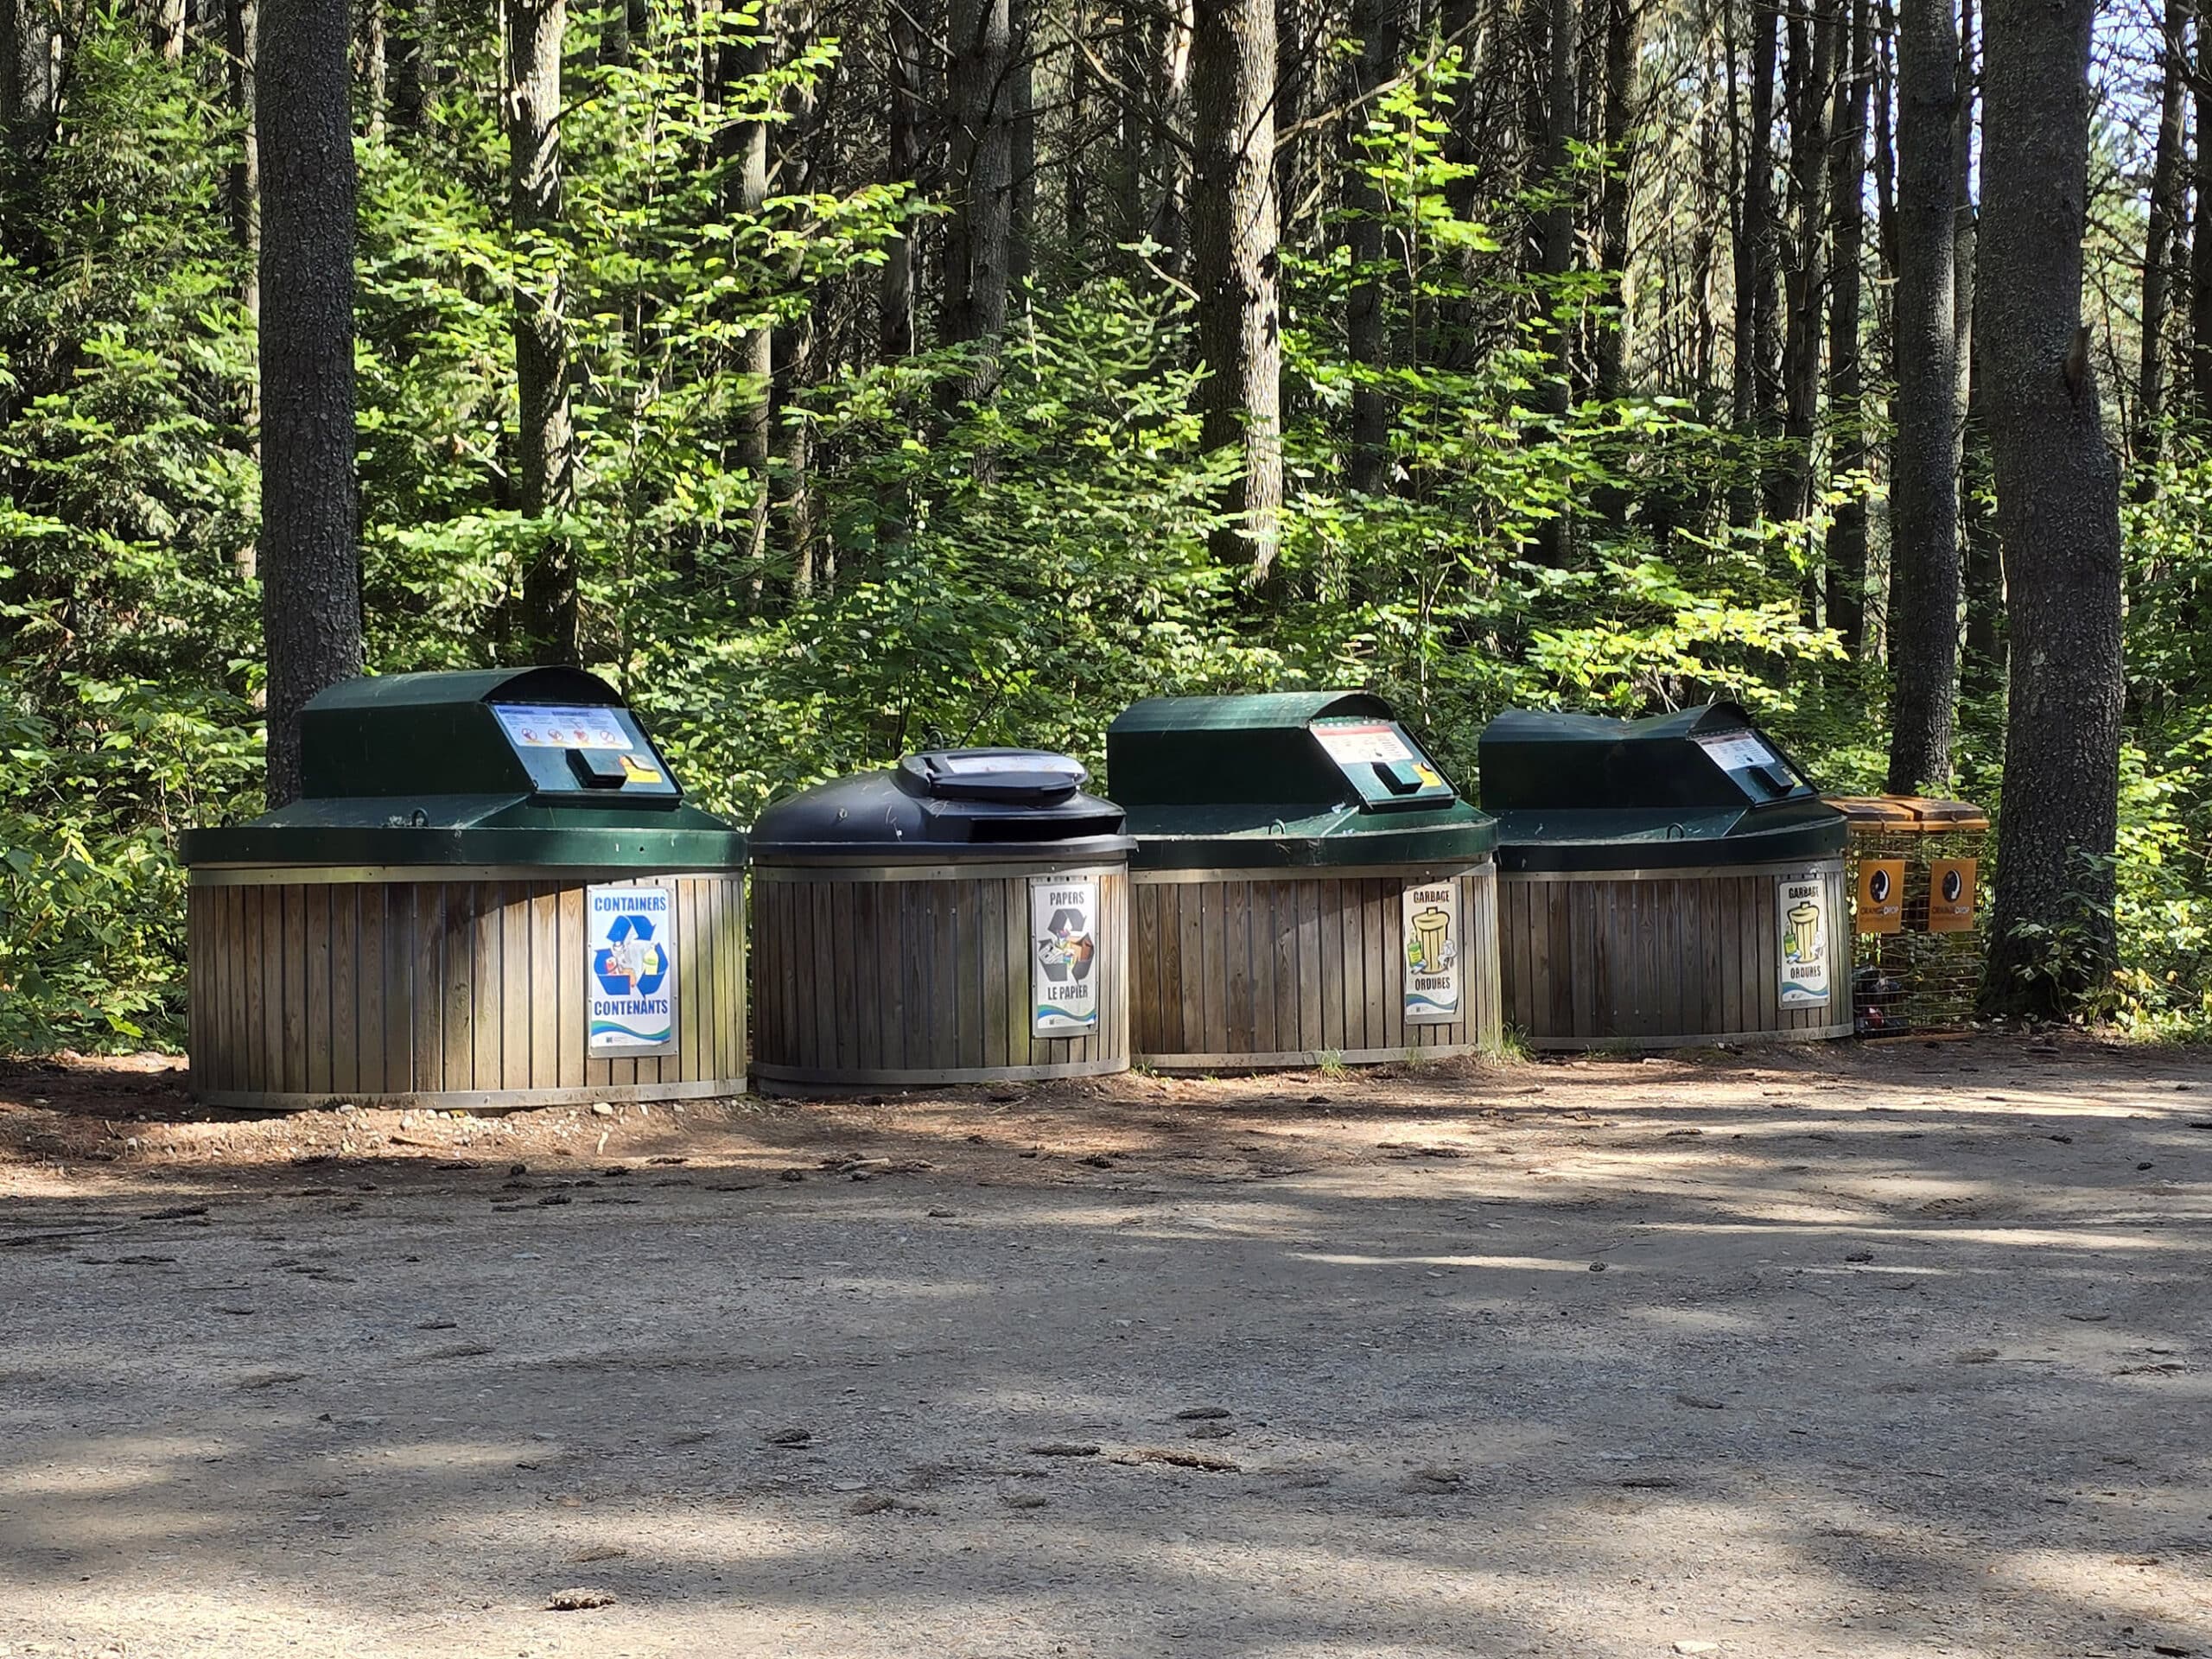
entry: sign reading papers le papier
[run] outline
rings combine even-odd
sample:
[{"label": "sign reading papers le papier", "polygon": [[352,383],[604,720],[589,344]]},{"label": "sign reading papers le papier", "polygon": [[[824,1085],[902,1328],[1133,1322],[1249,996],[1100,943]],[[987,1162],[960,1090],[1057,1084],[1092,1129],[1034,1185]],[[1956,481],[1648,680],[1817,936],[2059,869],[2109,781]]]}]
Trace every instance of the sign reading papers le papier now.
[{"label": "sign reading papers le papier", "polygon": [[1097,883],[1096,878],[1038,877],[1030,880],[1033,1035],[1052,1038],[1081,1037],[1095,1030],[1099,1024],[1097,978]]},{"label": "sign reading papers le papier", "polygon": [[676,1025],[677,939],[672,888],[656,885],[623,884],[586,887],[586,1016],[588,1054],[596,1058],[627,1058],[677,1052]]}]

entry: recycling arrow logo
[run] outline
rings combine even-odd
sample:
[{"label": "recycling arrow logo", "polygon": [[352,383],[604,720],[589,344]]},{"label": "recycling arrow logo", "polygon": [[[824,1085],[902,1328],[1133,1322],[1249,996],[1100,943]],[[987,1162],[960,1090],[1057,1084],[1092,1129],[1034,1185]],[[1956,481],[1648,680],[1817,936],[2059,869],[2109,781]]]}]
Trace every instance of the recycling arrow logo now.
[{"label": "recycling arrow logo", "polygon": [[606,942],[594,951],[592,970],[608,996],[635,997],[649,996],[658,992],[667,977],[670,963],[666,948],[655,940],[652,920],[644,914],[625,913],[617,917],[607,931]]}]

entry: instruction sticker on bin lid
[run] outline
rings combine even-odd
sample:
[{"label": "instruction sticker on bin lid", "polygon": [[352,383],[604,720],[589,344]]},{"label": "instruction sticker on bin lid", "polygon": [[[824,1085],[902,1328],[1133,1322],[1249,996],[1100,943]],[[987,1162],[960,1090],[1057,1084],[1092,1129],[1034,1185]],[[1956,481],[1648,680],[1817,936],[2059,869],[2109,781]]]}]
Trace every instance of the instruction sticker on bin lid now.
[{"label": "instruction sticker on bin lid", "polygon": [[1415,755],[1395,724],[1386,721],[1316,721],[1310,728],[1325,750],[1340,767],[1347,768],[1365,764],[1414,761],[1421,758]]},{"label": "instruction sticker on bin lid", "polygon": [[1095,878],[1037,877],[1030,880],[1033,1035],[1043,1038],[1083,1037],[1096,1030],[1099,1023],[1098,977],[1098,884]]},{"label": "instruction sticker on bin lid", "polygon": [[1719,767],[1727,772],[1777,765],[1779,758],[1756,734],[1747,728],[1698,736],[1695,740]]},{"label": "instruction sticker on bin lid", "polygon": [[538,706],[494,704],[493,711],[512,744],[520,748],[569,748],[626,751],[634,747],[614,709],[603,706]]},{"label": "instruction sticker on bin lid", "polygon": [[1454,878],[1431,884],[1407,887],[1402,893],[1402,938],[1405,952],[1404,1017],[1408,1025],[1456,1023],[1460,1019],[1461,976],[1459,880]]}]

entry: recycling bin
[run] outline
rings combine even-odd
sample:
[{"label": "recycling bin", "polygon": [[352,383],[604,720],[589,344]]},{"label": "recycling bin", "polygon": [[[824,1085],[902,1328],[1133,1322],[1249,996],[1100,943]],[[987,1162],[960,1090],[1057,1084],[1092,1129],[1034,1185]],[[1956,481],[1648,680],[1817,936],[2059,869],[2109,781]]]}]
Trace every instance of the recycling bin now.
[{"label": "recycling bin", "polygon": [[721,819],[689,804],[666,760],[611,686],[594,675],[565,667],[361,677],[327,690],[307,705],[302,721],[302,798],[244,825],[188,830],[190,1074],[194,1094],[213,1105],[290,1109],[344,1102],[477,1109],[725,1096],[745,1090],[745,836]]},{"label": "recycling bin", "polygon": [[1853,903],[1855,950],[1852,991],[1854,1026],[1860,1035],[1875,1036],[1961,1028],[1974,1016],[1986,963],[1986,940],[1980,923],[1988,899],[1982,876],[1986,868],[1990,822],[1984,809],[1967,802],[1915,797],[1828,797],[1847,821],[1847,880]]},{"label": "recycling bin", "polygon": [[1120,808],[1083,791],[1086,770],[1065,755],[997,747],[908,754],[893,767],[824,783],[768,809],[753,830],[754,1077],[764,1093],[796,1094],[1099,1076],[1128,1067],[1128,840]]},{"label": "recycling bin", "polygon": [[1109,783],[1135,836],[1134,1043],[1139,1062],[1164,1070],[1207,1071],[1440,1058],[1496,1046],[1501,1036],[1493,821],[1465,801],[1379,697],[1352,692],[1301,692],[1257,696],[1151,699],[1134,704],[1109,728]]},{"label": "recycling bin", "polygon": [[1638,1048],[1837,1038],[1852,1033],[1842,814],[1821,800],[1800,768],[1734,704],[1722,702],[1637,721],[1515,710],[1487,726],[1479,745],[1482,803],[1499,820],[1500,926],[1506,1018],[1537,1049]]}]

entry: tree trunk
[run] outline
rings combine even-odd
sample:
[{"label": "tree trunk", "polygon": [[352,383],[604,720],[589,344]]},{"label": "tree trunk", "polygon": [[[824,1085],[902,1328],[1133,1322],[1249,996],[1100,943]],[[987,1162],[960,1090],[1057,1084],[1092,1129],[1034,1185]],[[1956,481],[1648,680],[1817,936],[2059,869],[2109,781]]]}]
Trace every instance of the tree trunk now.
[{"label": "tree trunk", "polygon": [[149,32],[151,46],[157,55],[168,63],[177,63],[182,61],[188,29],[188,13],[186,0],[152,0]]},{"label": "tree trunk", "polygon": [[2144,263],[2137,414],[2132,448],[2142,472],[2139,487],[2145,500],[2156,491],[2155,464],[2163,447],[2165,387],[2165,341],[2171,273],[2178,229],[2182,221],[2188,59],[2186,41],[2190,0],[2166,0],[2162,35],[2160,117],[2155,148]]},{"label": "tree trunk", "polygon": [[1965,640],[1961,664],[1962,692],[1984,696],[2003,687],[2005,669],[2003,627],[2005,596],[2001,549],[1993,509],[1993,480],[1986,410],[1986,343],[1974,353],[1961,450],[1961,501],[1965,622]]},{"label": "tree trunk", "polygon": [[388,106],[388,58],[390,42],[385,0],[359,0],[359,49],[362,69],[361,99],[367,137],[372,142],[381,143],[385,136]]},{"label": "tree trunk", "polygon": [[[241,127],[241,148],[226,171],[226,207],[234,239],[244,255],[240,289],[240,304],[257,325],[260,314],[260,183],[255,66],[257,52],[257,0],[225,0],[226,74],[232,109]],[[258,401],[255,392],[253,415],[248,425],[257,425]]]},{"label": "tree trunk", "polygon": [[[1774,207],[1772,143],[1778,32],[1778,10],[1765,0],[1751,0],[1751,82],[1734,257],[1735,282],[1733,412],[1738,429],[1759,440],[1773,437],[1776,398],[1775,315],[1779,231]],[[1751,522],[1758,496],[1747,474],[1732,493],[1732,518],[1738,524]]]},{"label": "tree trunk", "polygon": [[1818,416],[1823,337],[1823,307],[1827,296],[1827,196],[1837,31],[1841,15],[1839,0],[1815,0],[1809,16],[1793,11],[1788,25],[1790,60],[1790,189],[1796,212],[1791,251],[1784,282],[1783,410],[1784,458],[1772,474],[1768,516],[1777,520],[1802,520],[1811,512],[1814,489],[1813,448]]},{"label": "tree trunk", "polygon": [[1007,264],[1009,289],[1018,292],[1033,272],[1036,226],[1037,128],[1034,97],[1034,35],[1033,0],[1014,0],[1012,50],[1004,96],[1009,106],[1009,241]]},{"label": "tree trunk", "polygon": [[[925,82],[925,35],[906,4],[893,3],[888,15],[888,76],[887,180],[893,184],[918,185],[924,150],[923,117]],[[915,240],[921,221],[911,217],[905,220],[903,233],[889,245],[881,282],[880,351],[885,361],[898,360],[915,351],[916,280]],[[766,190],[766,136],[764,131],[760,181],[763,195]]]},{"label": "tree trunk", "polygon": [[2196,150],[2193,172],[2196,201],[2190,252],[2190,366],[2192,412],[2199,422],[2212,421],[2212,29],[2200,18],[2196,32],[2196,74],[2192,86]]},{"label": "tree trunk", "polygon": [[512,302],[518,410],[516,467],[518,506],[525,516],[538,520],[537,545],[524,575],[521,613],[522,645],[538,660],[574,663],[579,660],[577,576],[572,544],[560,520],[575,504],[575,437],[571,417],[563,290],[558,267],[557,234],[563,211],[559,118],[565,0],[506,0],[506,118],[510,164],[510,213],[524,271],[518,274]]},{"label": "tree trunk", "polygon": [[[751,568],[750,591],[756,602],[761,594],[769,536],[774,365],[772,327],[765,323],[745,333],[738,341],[738,370],[744,378],[743,403],[736,421],[739,460],[757,486],[751,512],[746,557]],[[722,139],[734,166],[726,176],[728,208],[738,221],[750,220],[760,213],[768,196],[770,182],[770,124],[764,108],[751,118],[722,129]],[[773,59],[770,24],[763,18],[744,39],[724,42],[717,98],[726,105],[740,82],[752,82],[741,94],[748,100],[760,96],[760,81],[770,73]]]},{"label": "tree trunk", "polygon": [[1896,432],[1891,463],[1891,597],[1888,626],[1893,684],[1887,787],[1892,793],[1917,793],[1948,783],[1955,709],[1960,586],[1955,483],[1955,351],[1953,134],[1958,41],[1949,0],[1904,0],[1900,25],[1898,89],[1898,270],[1895,302]]},{"label": "tree trunk", "polygon": [[1626,395],[1633,296],[1629,289],[1632,193],[1630,143],[1641,48],[1644,0],[1605,0],[1605,77],[1602,109],[1605,170],[1599,203],[1599,257],[1600,267],[1617,283],[1617,315],[1597,331],[1594,356],[1596,387],[1600,398],[1617,399]]},{"label": "tree trunk", "polygon": [[[1850,67],[1837,89],[1832,123],[1830,201],[1833,219],[1833,277],[1829,320],[1830,406],[1836,435],[1832,472],[1838,475],[1863,474],[1869,462],[1861,340],[1861,270],[1864,251],[1866,123],[1874,46],[1869,0],[1853,0],[1849,21]],[[1868,514],[1864,489],[1854,488],[1835,511],[1826,547],[1825,606],[1827,625],[1838,632],[1847,654],[1855,660],[1864,655]]]},{"label": "tree trunk", "polygon": [[1352,395],[1351,437],[1347,477],[1352,491],[1371,495],[1386,492],[1389,471],[1389,401],[1378,377],[1389,367],[1389,343],[1387,313],[1389,273],[1385,262],[1385,217],[1388,207],[1383,192],[1363,170],[1370,157],[1355,142],[1375,116],[1374,94],[1392,75],[1399,51],[1400,0],[1356,0],[1351,28],[1360,46],[1354,67],[1356,109],[1345,124],[1351,149],[1345,158],[1348,219],[1345,234],[1353,276],[1346,308],[1350,360],[1374,378],[1356,381]]},{"label": "tree trunk", "polygon": [[[1275,189],[1279,207],[1280,234],[1287,240],[1295,240],[1299,226],[1294,217],[1304,204],[1305,182],[1309,174],[1304,162],[1309,145],[1301,126],[1307,113],[1307,99],[1315,75],[1310,58],[1314,44],[1308,33],[1308,13],[1304,0],[1276,0],[1276,121],[1280,136],[1275,155]],[[1370,38],[1363,17],[1389,0],[1355,0],[1348,27],[1352,36],[1363,43]],[[1362,130],[1367,116],[1363,110],[1351,115],[1345,130],[1348,137]],[[1364,85],[1364,60],[1355,61],[1354,75]],[[1395,5],[1390,24],[1395,26]]]},{"label": "tree trunk", "polygon": [[1189,207],[1193,190],[1190,157],[1175,138],[1189,126],[1194,35],[1194,0],[1163,0],[1148,13],[1151,119],[1146,127],[1144,179],[1150,214],[1145,234],[1163,251],[1156,257],[1170,277],[1181,278],[1192,255]]},{"label": "tree trunk", "polygon": [[1254,585],[1266,584],[1274,574],[1282,497],[1277,226],[1273,173],[1275,48],[1273,0],[1211,0],[1198,8],[1192,53],[1194,157],[1192,188],[1193,268],[1200,349],[1211,372],[1203,389],[1203,441],[1209,450],[1236,444],[1242,461],[1223,503],[1232,521],[1213,537],[1217,559],[1245,564]]},{"label": "tree trunk", "polygon": [[[1983,175],[1985,270],[1982,283],[1990,423],[2007,585],[2012,656],[1993,931],[1984,995],[1996,1009],[2049,1015],[2107,983],[2114,953],[2113,873],[2122,696],[2121,576],[2118,471],[2102,434],[2100,396],[2082,314],[2093,0],[1993,0],[1987,13]],[[2058,973],[2023,976],[2055,939],[2065,947]]]},{"label": "tree trunk", "polygon": [[950,10],[950,213],[945,225],[942,337],[947,342],[981,342],[982,347],[964,385],[953,390],[953,400],[984,401],[998,385],[997,350],[1007,315],[1014,152],[1012,105],[1007,84],[1012,60],[1012,0],[952,0]]},{"label": "tree trunk", "polygon": [[435,14],[435,0],[386,0],[391,13],[385,36],[386,77],[391,127],[401,134],[417,134],[423,130],[429,80],[428,36]]},{"label": "tree trunk", "polygon": [[60,41],[54,10],[48,0],[0,0],[0,143],[9,172],[0,185],[16,185],[30,177],[54,139],[59,112]]},{"label": "tree trunk", "polygon": [[259,362],[264,410],[260,556],[267,667],[268,802],[276,807],[300,795],[300,711],[317,691],[362,671],[363,658],[356,521],[353,305],[355,192],[350,110],[349,21],[345,0],[268,0],[259,19],[257,86],[264,151],[261,284],[264,300]]},{"label": "tree trunk", "polygon": [[[1537,171],[1533,182],[1538,199],[1533,220],[1530,267],[1548,359],[1536,397],[1537,404],[1556,423],[1563,423],[1573,405],[1570,318],[1563,280],[1573,267],[1576,184],[1573,169],[1575,141],[1580,137],[1575,52],[1579,23],[1578,0],[1533,0],[1528,12],[1532,35],[1542,41],[1541,79],[1531,85],[1528,125]],[[1537,556],[1545,564],[1561,569],[1571,561],[1572,523],[1565,510],[1541,523],[1537,532]]]}]

